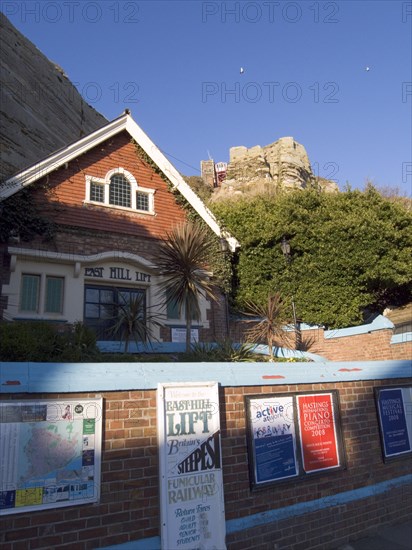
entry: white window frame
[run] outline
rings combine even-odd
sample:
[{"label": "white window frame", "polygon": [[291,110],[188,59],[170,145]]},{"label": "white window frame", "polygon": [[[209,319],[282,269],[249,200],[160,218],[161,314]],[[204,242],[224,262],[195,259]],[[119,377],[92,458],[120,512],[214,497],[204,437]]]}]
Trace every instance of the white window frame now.
[{"label": "white window frame", "polygon": [[[92,204],[104,207],[151,215],[155,215],[154,204],[154,198],[155,190],[148,188],[139,186],[134,176],[128,171],[121,167],[119,167],[108,171],[104,178],[102,178],[86,175],[86,187],[84,204]],[[131,200],[131,208],[115,205],[109,203],[109,198],[110,178],[116,174],[120,174],[126,178],[130,184]],[[92,181],[93,182],[104,186],[104,202],[94,201],[90,199]],[[143,193],[148,196],[148,210],[141,210],[137,209],[137,192]]]}]

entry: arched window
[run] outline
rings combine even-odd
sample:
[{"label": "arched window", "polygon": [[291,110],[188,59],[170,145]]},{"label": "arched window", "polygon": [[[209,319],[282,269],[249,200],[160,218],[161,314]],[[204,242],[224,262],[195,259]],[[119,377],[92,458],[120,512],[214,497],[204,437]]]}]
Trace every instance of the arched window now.
[{"label": "arched window", "polygon": [[86,176],[86,198],[84,202],[97,204],[108,207],[126,209],[154,215],[154,190],[139,186],[136,180],[132,174],[123,168],[118,168],[109,171],[104,178],[90,176]]},{"label": "arched window", "polygon": [[131,187],[129,181],[121,174],[117,173],[110,177],[109,194],[109,204],[130,208],[131,206]]}]

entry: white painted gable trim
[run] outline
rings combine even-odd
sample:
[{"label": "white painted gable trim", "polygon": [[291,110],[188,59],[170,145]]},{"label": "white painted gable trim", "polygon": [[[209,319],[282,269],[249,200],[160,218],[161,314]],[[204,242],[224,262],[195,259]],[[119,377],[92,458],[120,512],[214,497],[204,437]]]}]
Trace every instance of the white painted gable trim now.
[{"label": "white painted gable trim", "polygon": [[27,186],[57,169],[113,136],[125,129],[125,124],[127,115],[125,114],[103,127],[60,150],[41,161],[33,165],[5,181],[0,187],[0,198],[7,198]]},{"label": "white painted gable trim", "polygon": [[169,180],[173,186],[179,191],[214,232],[219,237],[227,241],[231,250],[236,250],[239,246],[239,242],[226,231],[222,231],[213,213],[207,208],[203,202],[192,190],[175,168],[137,124],[129,114],[125,113],[118,118],[98,130],[60,150],[38,163],[28,168],[5,181],[0,187],[0,199],[6,199],[20,190],[88,151],[99,144],[126,129],[130,135],[149,156]]},{"label": "white painted gable trim", "polygon": [[99,261],[102,262],[107,260],[126,261],[142,266],[151,274],[156,274],[156,266],[141,256],[131,253],[118,250],[104,252],[91,255],[87,255],[64,253],[37,249],[29,249],[17,247],[8,247],[8,253],[12,256],[11,267],[12,272],[14,269],[17,257],[21,257],[25,259],[40,259],[58,263],[88,265]]}]

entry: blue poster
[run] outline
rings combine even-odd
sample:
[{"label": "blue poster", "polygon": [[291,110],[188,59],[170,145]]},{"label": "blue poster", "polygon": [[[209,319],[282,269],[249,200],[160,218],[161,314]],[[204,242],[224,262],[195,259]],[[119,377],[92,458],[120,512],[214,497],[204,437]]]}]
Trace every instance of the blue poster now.
[{"label": "blue poster", "polygon": [[279,480],[299,475],[296,456],[296,443],[293,407],[293,402],[290,397],[266,397],[250,400],[250,415],[252,426],[254,453],[255,479],[256,484]]},{"label": "blue poster", "polygon": [[268,437],[255,440],[256,478],[256,483],[276,480],[297,475],[294,448],[294,443],[292,434],[289,434],[272,437]]},{"label": "blue poster", "polygon": [[384,453],[386,457],[394,456],[411,451],[411,444],[408,432],[403,397],[401,388],[395,389],[387,389],[380,391],[378,404],[384,445]]}]

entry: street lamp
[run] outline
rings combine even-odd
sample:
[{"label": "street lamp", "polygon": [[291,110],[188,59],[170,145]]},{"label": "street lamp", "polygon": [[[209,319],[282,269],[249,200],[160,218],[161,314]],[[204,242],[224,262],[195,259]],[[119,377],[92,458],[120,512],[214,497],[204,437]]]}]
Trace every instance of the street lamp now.
[{"label": "street lamp", "polygon": [[[301,344],[301,336],[300,321],[298,322],[296,314],[296,310],[294,300],[292,295],[292,308],[294,325],[295,333],[295,346],[296,350],[300,350]],[[283,236],[281,244],[281,249],[284,256],[288,264],[291,264],[292,259],[291,254],[291,249],[290,244],[286,237],[287,236]]]},{"label": "street lamp", "polygon": [[287,260],[289,264],[291,260],[290,252],[291,248],[290,249],[290,244],[285,236],[283,236],[281,244],[281,249],[283,253],[286,260]]}]

